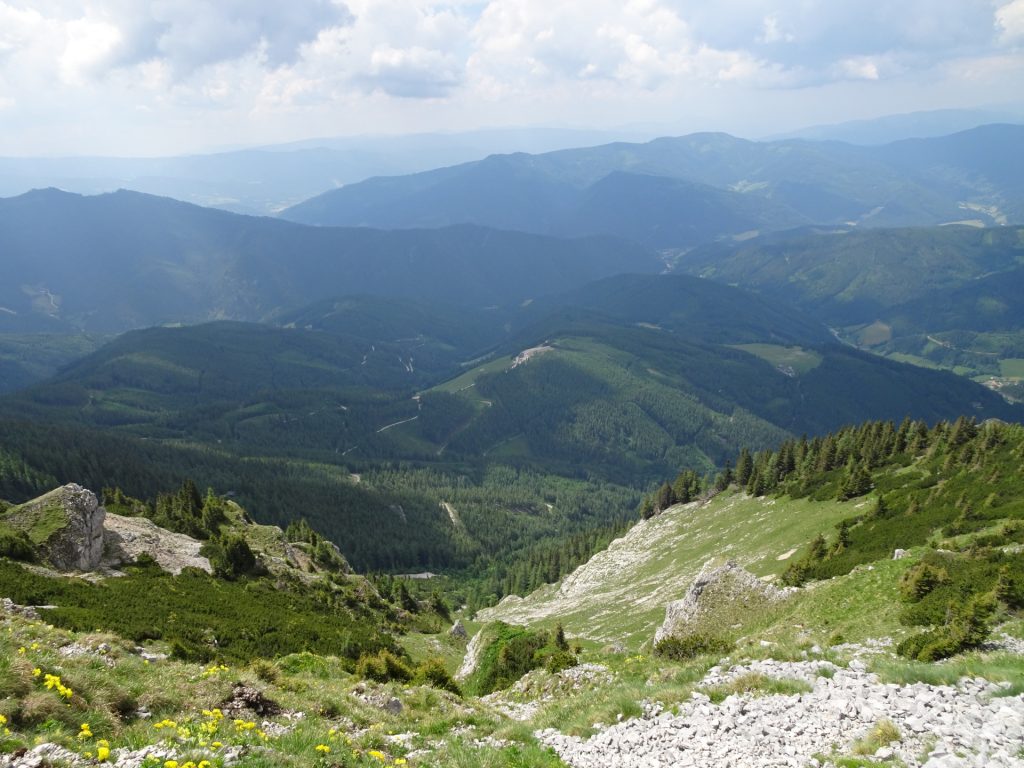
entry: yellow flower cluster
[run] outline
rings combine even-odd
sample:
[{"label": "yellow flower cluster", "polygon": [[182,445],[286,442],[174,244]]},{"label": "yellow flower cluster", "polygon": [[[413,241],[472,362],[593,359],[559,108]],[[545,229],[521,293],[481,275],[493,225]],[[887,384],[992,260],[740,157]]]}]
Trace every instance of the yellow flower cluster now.
[{"label": "yellow flower cluster", "polygon": [[208,678],[224,672],[228,672],[229,668],[222,664],[219,665],[215,664],[204,669],[201,676],[204,678]]},{"label": "yellow flower cluster", "polygon": [[59,696],[69,700],[72,696],[73,692],[70,688],[63,685],[60,676],[49,674],[45,674],[44,679],[44,687],[48,690],[56,690]]},{"label": "yellow flower cluster", "polygon": [[178,761],[172,759],[164,761],[163,768],[211,768],[212,765],[210,761],[206,760],[202,760],[197,763],[191,760],[180,764]]},{"label": "yellow flower cluster", "polygon": [[[384,753],[378,750],[369,750],[366,754],[369,756],[382,763],[388,763],[388,758]],[[407,759],[399,757],[394,759],[393,763],[390,765],[397,766],[403,766],[407,764]]]},{"label": "yellow flower cluster", "polygon": [[[110,756],[110,751],[109,742],[105,739],[99,739],[95,742],[96,750],[96,758],[98,762],[106,762]],[[90,724],[86,722],[80,725],[80,730],[77,737],[80,741],[85,741],[93,738]],[[93,755],[91,751],[86,751],[83,756],[87,759],[91,759]]]}]

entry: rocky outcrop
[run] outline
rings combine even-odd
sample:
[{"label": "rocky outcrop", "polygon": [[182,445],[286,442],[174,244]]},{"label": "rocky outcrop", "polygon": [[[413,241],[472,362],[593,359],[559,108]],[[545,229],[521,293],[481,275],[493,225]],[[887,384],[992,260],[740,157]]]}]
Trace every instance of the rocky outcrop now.
[{"label": "rocky outcrop", "polygon": [[480,630],[473,636],[468,645],[461,666],[455,675],[455,679],[461,682],[469,678],[476,670],[480,660],[480,656],[484,645],[484,631]]},{"label": "rocky outcrop", "polygon": [[683,598],[667,604],[665,621],[655,634],[654,640],[656,644],[669,637],[681,637],[698,632],[714,632],[717,628],[716,619],[726,616],[731,620],[739,614],[761,610],[779,601],[792,592],[792,588],[779,589],[761,580],[731,560],[717,567],[712,560],[704,566]]},{"label": "rocky outcrop", "polygon": [[186,535],[172,532],[162,528],[145,518],[107,514],[105,521],[105,552],[102,565],[115,568],[134,561],[143,553],[152,557],[162,569],[177,575],[184,567],[195,567],[212,574],[211,562],[200,554],[201,542]]},{"label": "rocky outcrop", "polygon": [[467,631],[461,620],[457,620],[453,625],[449,631],[449,635],[456,640],[468,640],[468,635]]},{"label": "rocky outcrop", "polygon": [[7,512],[4,519],[5,523],[16,530],[24,531],[37,549],[41,560],[61,571],[93,571],[100,563],[103,553],[105,511],[92,492],[76,484],[68,484]]}]

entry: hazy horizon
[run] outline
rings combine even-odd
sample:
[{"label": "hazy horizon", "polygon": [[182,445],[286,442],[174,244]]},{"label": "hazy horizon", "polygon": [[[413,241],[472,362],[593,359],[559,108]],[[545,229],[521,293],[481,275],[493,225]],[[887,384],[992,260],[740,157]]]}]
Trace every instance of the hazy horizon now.
[{"label": "hazy horizon", "polygon": [[333,137],[451,132],[537,126],[613,132],[654,125],[667,134],[714,130],[755,139],[811,126],[920,111],[991,108],[1016,98],[1024,87],[1024,0],[947,0],[894,5],[881,2],[787,3],[735,0],[710,7],[692,0],[570,1],[554,4],[530,0],[308,0],[298,3],[104,0],[0,0],[0,156],[165,156]]}]

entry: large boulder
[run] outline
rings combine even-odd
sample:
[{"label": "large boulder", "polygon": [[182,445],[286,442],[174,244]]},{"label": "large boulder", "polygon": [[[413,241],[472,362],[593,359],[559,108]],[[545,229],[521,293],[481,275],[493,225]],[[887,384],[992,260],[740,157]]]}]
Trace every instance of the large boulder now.
[{"label": "large boulder", "polygon": [[92,492],[76,484],[68,484],[27,503],[9,510],[1,519],[8,527],[25,532],[36,548],[40,559],[60,571],[91,571],[99,565],[103,554],[105,511]]},{"label": "large boulder", "polygon": [[185,567],[197,568],[210,573],[214,572],[209,559],[201,554],[202,542],[186,535],[169,531],[142,517],[128,517],[107,513],[105,521],[105,541],[103,565],[115,568],[134,562],[142,553],[151,556],[162,569],[176,575]]},{"label": "large boulder", "polygon": [[655,634],[654,641],[655,645],[667,638],[674,637],[679,638],[698,633],[716,634],[751,613],[762,611],[780,601],[792,592],[794,588],[780,589],[760,579],[733,561],[718,565],[709,560],[704,566],[683,598],[667,604],[665,621]]}]

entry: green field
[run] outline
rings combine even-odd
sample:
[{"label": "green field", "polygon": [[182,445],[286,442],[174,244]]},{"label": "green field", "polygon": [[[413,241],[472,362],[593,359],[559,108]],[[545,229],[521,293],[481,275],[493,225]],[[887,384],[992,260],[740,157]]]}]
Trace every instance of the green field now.
[{"label": "green field", "polygon": [[475,385],[478,378],[484,374],[493,373],[499,373],[507,369],[511,364],[511,360],[505,356],[472,368],[459,376],[435,386],[429,391],[439,391],[454,394],[461,394],[476,400],[483,399],[475,392]]},{"label": "green field", "polygon": [[1007,359],[1001,359],[1000,365],[1003,377],[1016,378],[1024,378],[1024,358],[1011,358]]},{"label": "green field", "polygon": [[733,347],[748,352],[779,368],[790,368],[798,375],[804,374],[814,369],[820,365],[823,359],[819,353],[798,347],[789,347],[767,344],[742,344]]},{"label": "green field", "polygon": [[915,355],[895,352],[886,355],[887,358],[901,362],[910,364],[925,368],[937,370],[943,367],[925,358]]},{"label": "green field", "polygon": [[877,321],[859,330],[855,335],[860,345],[867,346],[873,346],[887,342],[892,339],[892,327],[880,321]]}]

